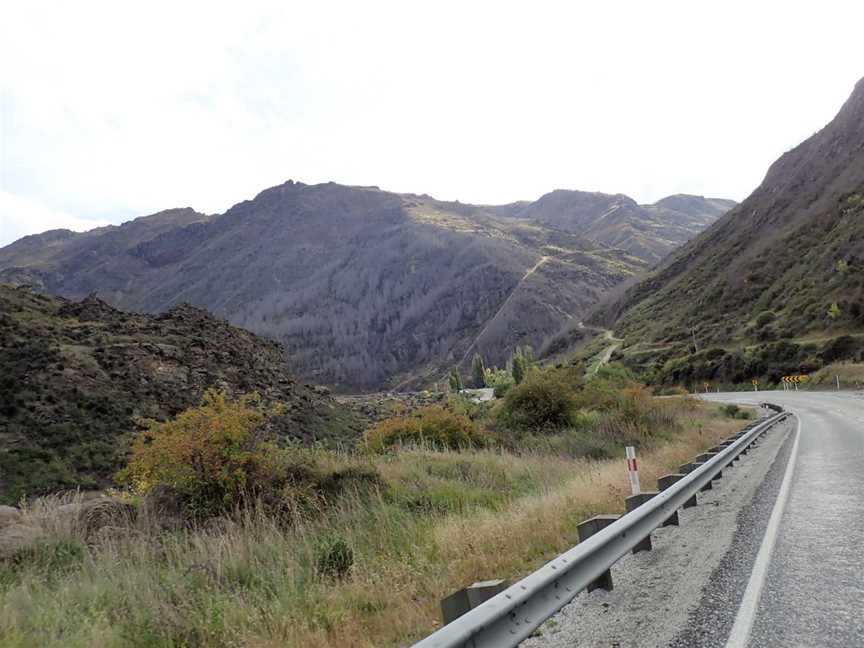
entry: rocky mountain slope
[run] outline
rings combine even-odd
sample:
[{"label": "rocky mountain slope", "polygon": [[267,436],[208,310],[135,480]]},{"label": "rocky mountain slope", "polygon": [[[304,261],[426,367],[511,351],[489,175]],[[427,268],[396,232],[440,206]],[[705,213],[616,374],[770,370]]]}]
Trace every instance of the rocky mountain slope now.
[{"label": "rocky mountain slope", "polygon": [[619,248],[653,265],[674,249],[692,238],[734,206],[735,201],[680,194],[667,197],[652,205],[640,205],[625,195],[556,190],[531,203],[518,203],[492,208],[501,215],[527,219],[562,230],[579,234],[593,241],[610,247]]},{"label": "rocky mountain slope", "polygon": [[163,228],[167,212],[81,235],[51,232],[19,241],[0,251],[0,281],[31,284],[43,291],[77,298],[92,293],[121,308],[158,313],[184,301],[204,307],[236,325],[284,342],[291,358],[293,370],[311,381],[356,389],[415,382],[442,374],[455,363],[467,364],[475,350],[485,354],[488,362],[502,364],[518,343],[539,346],[569,320],[580,317],[609,288],[645,269],[644,261],[577,236],[522,219],[503,218],[476,206],[439,202],[427,196],[401,195],[366,187],[349,187],[331,183],[311,186],[290,182],[267,190],[219,216],[205,217],[190,210],[171,211],[183,221]]},{"label": "rocky mountain slope", "polygon": [[159,315],[140,315],[121,312],[92,297],[79,302],[34,293],[27,289],[0,285],[0,502],[13,503],[20,495],[74,487],[91,488],[103,485],[120,464],[128,437],[141,417],[162,420],[200,402],[203,392],[212,386],[236,394],[257,391],[268,400],[285,403],[285,411],[274,423],[279,436],[307,441],[344,440],[358,435],[362,423],[320,390],[294,381],[286,372],[284,352],[278,343],[257,337],[193,307],[181,304]]},{"label": "rocky mountain slope", "polygon": [[606,308],[599,318],[608,323],[618,320],[616,331],[626,336],[625,355],[632,363],[658,372],[662,381],[710,380],[745,381],[763,375],[773,378],[785,372],[807,370],[838,358],[860,358],[864,347],[859,336],[864,328],[864,80],[860,81],[834,121],[773,164],[761,185],[741,204],[692,241],[673,253],[653,275],[628,291],[623,299]]},{"label": "rocky mountain slope", "polygon": [[711,221],[727,203],[695,197],[671,197],[649,207],[641,207],[627,197],[557,191],[533,203],[488,207],[438,201],[426,195],[396,194],[369,187],[350,187],[330,183],[310,186],[289,181],[213,217],[180,208],[81,234],[58,231],[27,237],[0,250],[0,282],[31,285],[45,292],[80,298],[92,293],[120,308],[158,313],[184,301],[203,307],[239,326],[284,342],[292,360],[292,369],[306,379],[349,390],[422,385],[445,374],[454,363],[467,367],[474,352],[481,352],[489,364],[503,365],[517,345],[545,346],[561,329],[570,329],[607,291],[644,271],[655,259]]}]

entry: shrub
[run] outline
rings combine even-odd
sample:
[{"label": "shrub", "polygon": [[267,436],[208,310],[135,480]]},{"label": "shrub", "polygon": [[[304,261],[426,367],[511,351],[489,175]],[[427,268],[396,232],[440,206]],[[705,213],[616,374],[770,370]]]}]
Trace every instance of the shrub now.
[{"label": "shrub", "polygon": [[511,373],[505,370],[496,368],[487,368],[485,371],[485,384],[489,387],[493,388],[493,393],[496,398],[502,398],[515,383]]},{"label": "shrub", "polygon": [[732,404],[727,404],[725,405],[721,405],[719,409],[722,414],[730,418],[737,419],[747,419],[751,418],[751,413],[746,410],[742,410],[738,405]]},{"label": "shrub", "polygon": [[416,410],[408,415],[389,418],[378,423],[365,433],[365,444],[370,450],[379,451],[395,445],[416,443],[454,449],[461,449],[485,444],[488,440],[488,435],[481,431],[476,424],[467,417],[453,412],[440,406],[427,406]]},{"label": "shrub", "polygon": [[775,312],[767,310],[760,313],[755,320],[755,324],[756,328],[760,329],[775,320]]},{"label": "shrub", "polygon": [[498,412],[498,419],[504,426],[530,429],[559,428],[569,425],[577,405],[576,389],[581,382],[580,372],[575,368],[563,368],[532,372],[521,382],[508,391]]},{"label": "shrub", "polygon": [[185,410],[173,420],[165,422],[146,421],[147,429],[135,438],[128,467],[116,475],[118,481],[129,483],[142,496],[159,484],[173,489],[183,497],[193,512],[204,514],[218,513],[262,492],[278,489],[288,478],[286,455],[264,437],[264,424],[281,410],[277,406],[263,407],[260,398],[253,393],[230,401],[223,392],[211,390],[204,394],[202,406]]},{"label": "shrub", "polygon": [[345,578],[354,563],[354,552],[348,543],[339,535],[334,533],[320,538],[315,546],[315,562],[318,573],[322,575],[334,578]]}]

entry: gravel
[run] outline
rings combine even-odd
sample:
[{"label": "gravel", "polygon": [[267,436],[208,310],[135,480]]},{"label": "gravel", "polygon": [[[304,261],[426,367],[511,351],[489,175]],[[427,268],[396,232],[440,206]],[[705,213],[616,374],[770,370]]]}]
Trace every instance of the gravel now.
[{"label": "gravel", "polygon": [[652,533],[653,551],[626,555],[612,569],[615,590],[582,593],[539,629],[535,636],[522,643],[523,648],[587,647],[628,648],[668,646],[678,648],[724,646],[748,578],[782,477],[795,423],[787,421],[768,432],[759,444],[715,482],[713,490],[698,495],[699,507],[679,511],[680,527],[663,527]]}]

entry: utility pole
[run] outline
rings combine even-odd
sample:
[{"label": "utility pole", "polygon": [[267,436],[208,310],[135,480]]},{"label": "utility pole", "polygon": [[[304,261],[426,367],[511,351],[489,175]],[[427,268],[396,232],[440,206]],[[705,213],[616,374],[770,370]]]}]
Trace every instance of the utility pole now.
[{"label": "utility pole", "polygon": [[840,382],[839,375],[835,375],[836,381],[836,388],[839,392],[840,388]]}]

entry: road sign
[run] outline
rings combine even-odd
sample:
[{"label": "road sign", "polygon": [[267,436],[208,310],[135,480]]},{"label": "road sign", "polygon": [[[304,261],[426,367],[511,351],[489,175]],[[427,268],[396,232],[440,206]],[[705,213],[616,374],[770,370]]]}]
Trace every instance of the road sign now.
[{"label": "road sign", "polygon": [[782,377],[782,381],[786,383],[799,383],[807,381],[809,378],[809,376],[805,374],[801,374],[799,375],[794,375],[786,376]]}]

